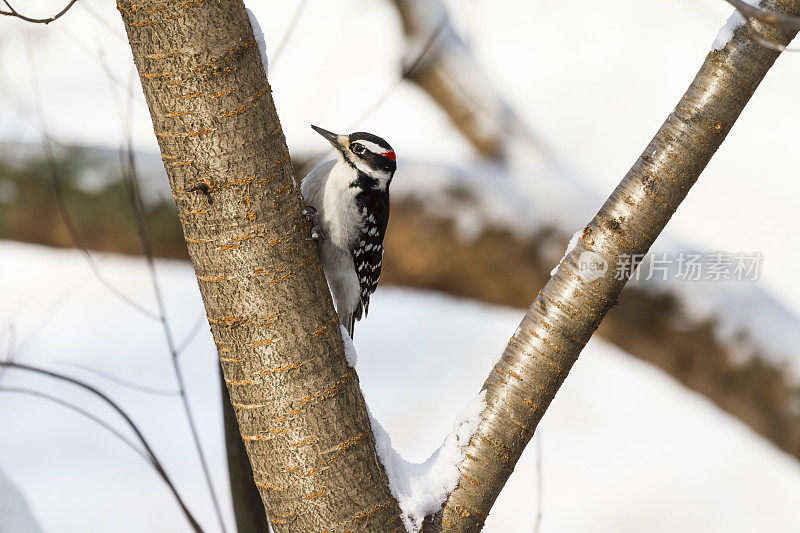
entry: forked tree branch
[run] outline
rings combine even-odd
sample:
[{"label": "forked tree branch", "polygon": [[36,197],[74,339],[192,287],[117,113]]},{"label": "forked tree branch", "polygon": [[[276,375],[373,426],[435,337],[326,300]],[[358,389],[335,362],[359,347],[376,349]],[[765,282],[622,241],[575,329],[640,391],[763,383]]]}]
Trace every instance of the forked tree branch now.
[{"label": "forked tree branch", "polygon": [[[118,2],[132,47],[223,366],[226,381],[261,493],[278,530],[397,530],[399,511],[377,457],[355,371],[344,360],[336,319],[312,243],[305,240],[299,195],[293,182],[285,143],[241,0],[225,3],[199,2],[164,4],[156,11],[153,0],[135,4],[127,0]],[[428,530],[478,531],[553,396],[580,352],[625,284],[610,267],[596,280],[578,269],[579,262],[614,265],[620,256],[646,252],[721,143],[779,52],[756,45],[741,28],[724,50],[710,54],[694,82],[648,148],[583,233],[583,237],[539,295],[484,386],[488,406],[460,466],[463,477],[438,516],[428,521]],[[800,10],[800,0],[780,0],[795,13]],[[765,9],[779,9],[778,0],[766,0]],[[790,35],[772,32],[778,42],[788,42]]]},{"label": "forked tree branch", "polygon": [[[554,396],[583,348],[617,298],[627,280],[617,279],[615,266],[620,257],[646,253],[719,147],[779,53],[754,42],[742,26],[723,49],[709,54],[695,79],[651,142],[593,220],[586,226],[580,239],[536,298],[484,385],[487,403],[480,426],[465,451],[465,458],[460,467],[462,478],[439,515],[428,521],[428,530],[479,532],[488,513]],[[800,12],[800,0],[766,0],[761,4],[765,10],[796,14]],[[788,43],[797,31],[781,32],[770,30],[770,37],[780,44]]]}]

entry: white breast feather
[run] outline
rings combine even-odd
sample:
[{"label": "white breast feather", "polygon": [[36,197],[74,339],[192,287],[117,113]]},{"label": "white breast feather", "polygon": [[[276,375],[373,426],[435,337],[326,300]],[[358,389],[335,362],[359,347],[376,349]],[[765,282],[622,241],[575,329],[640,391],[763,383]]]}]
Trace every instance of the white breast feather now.
[{"label": "white breast feather", "polygon": [[320,243],[320,250],[323,267],[339,312],[351,313],[360,300],[358,279],[350,251],[351,244],[360,236],[362,226],[361,217],[356,205],[355,198],[359,191],[349,186],[357,177],[355,172],[346,162],[339,158],[321,164],[311,171],[302,182],[301,191],[307,203],[316,209],[319,215],[318,222],[327,237]]},{"label": "white breast feather", "polygon": [[361,217],[357,207],[355,199],[360,190],[350,186],[357,177],[355,171],[345,161],[337,161],[330,171],[322,193],[322,216],[323,227],[326,231],[330,239],[335,245],[349,250],[350,246],[361,233]]}]

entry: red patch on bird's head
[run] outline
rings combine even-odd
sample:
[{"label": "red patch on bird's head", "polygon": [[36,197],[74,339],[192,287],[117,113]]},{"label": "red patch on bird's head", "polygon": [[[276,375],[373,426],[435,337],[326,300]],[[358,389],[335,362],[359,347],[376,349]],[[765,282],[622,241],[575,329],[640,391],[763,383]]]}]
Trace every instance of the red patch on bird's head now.
[{"label": "red patch on bird's head", "polygon": [[396,160],[396,156],[394,151],[387,151],[380,154],[383,156],[393,160]]}]

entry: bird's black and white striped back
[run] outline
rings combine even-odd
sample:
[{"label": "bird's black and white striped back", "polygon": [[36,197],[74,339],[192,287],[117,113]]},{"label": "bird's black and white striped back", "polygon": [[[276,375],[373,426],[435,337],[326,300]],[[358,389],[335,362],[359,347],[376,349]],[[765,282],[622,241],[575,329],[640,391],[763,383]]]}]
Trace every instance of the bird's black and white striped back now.
[{"label": "bird's black and white striped back", "polygon": [[361,291],[360,296],[360,302],[346,326],[352,337],[355,322],[368,313],[370,296],[374,293],[377,287],[381,273],[383,252],[383,245],[389,213],[389,200],[388,191],[368,191],[359,194],[356,198],[362,218],[362,232],[351,248],[354,266],[358,277]]}]

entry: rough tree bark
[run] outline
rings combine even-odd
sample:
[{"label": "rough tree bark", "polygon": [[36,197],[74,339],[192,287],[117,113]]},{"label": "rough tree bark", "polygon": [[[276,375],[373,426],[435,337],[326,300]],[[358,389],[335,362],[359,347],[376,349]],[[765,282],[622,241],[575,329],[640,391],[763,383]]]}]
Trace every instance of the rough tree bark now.
[{"label": "rough tree bark", "polygon": [[[487,403],[480,426],[465,451],[465,458],[460,467],[462,478],[439,514],[428,521],[427,530],[480,531],[489,511],[540,420],[579,354],[608,311],[615,303],[626,281],[615,276],[615,266],[620,256],[646,253],[725,138],[741,112],[779,54],[752,41],[742,26],[723,50],[710,52],[694,80],[670,116],[592,221],[586,226],[580,239],[536,298],[484,385]],[[800,14],[800,0],[765,0],[760,7],[792,15]],[[770,39],[786,45],[796,33],[766,30]],[[593,279],[589,269],[578,267],[582,264],[610,265],[599,278]]]},{"label": "rough tree bark", "polygon": [[355,371],[346,364],[337,320],[313,243],[306,239],[308,233],[284,138],[251,27],[242,0],[210,1],[121,0],[116,3],[123,19],[146,98],[219,355],[225,380],[261,496],[274,527],[280,531],[364,530],[383,531],[401,530],[398,505],[388,490],[387,478],[375,452],[374,439]]}]

